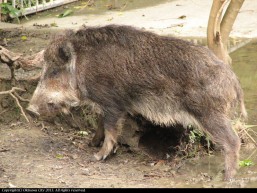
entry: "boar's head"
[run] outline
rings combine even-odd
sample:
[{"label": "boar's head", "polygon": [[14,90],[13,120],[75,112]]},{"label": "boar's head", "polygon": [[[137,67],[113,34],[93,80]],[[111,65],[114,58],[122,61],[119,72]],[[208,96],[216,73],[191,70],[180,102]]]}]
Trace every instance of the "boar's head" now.
[{"label": "boar's head", "polygon": [[44,63],[42,72],[40,80],[38,84],[30,101],[29,105],[27,109],[31,114],[42,117],[50,117],[54,116],[59,113],[63,113],[68,114],[70,107],[74,106],[78,106],[80,102],[79,98],[79,94],[77,89],[76,72],[76,54],[72,43],[68,40],[66,36],[62,36],[53,40],[47,48],[44,53]]}]

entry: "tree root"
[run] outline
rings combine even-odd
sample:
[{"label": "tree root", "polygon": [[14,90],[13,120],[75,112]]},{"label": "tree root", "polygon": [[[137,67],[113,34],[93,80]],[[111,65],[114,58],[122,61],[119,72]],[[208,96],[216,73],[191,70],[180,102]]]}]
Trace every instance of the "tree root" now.
[{"label": "tree root", "polygon": [[[1,46],[0,47],[0,62],[7,64],[11,72],[11,80],[15,80],[15,75],[14,70],[17,69],[21,68],[26,71],[29,71],[37,69],[41,69],[44,61],[43,54],[44,54],[44,50],[41,51],[29,57],[23,57],[22,54],[12,52]],[[36,77],[39,78],[39,76]]]}]

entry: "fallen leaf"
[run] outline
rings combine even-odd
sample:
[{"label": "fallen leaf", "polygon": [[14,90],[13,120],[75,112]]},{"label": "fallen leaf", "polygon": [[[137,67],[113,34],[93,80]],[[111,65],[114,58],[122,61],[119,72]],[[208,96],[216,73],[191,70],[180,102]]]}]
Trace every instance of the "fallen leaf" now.
[{"label": "fallen leaf", "polygon": [[106,20],[109,21],[113,20],[113,17],[112,17],[108,19]]},{"label": "fallen leaf", "polygon": [[67,10],[66,10],[62,13],[57,16],[60,18],[61,18],[71,15],[73,12],[73,10],[69,9]]},{"label": "fallen leaf", "polygon": [[27,40],[27,36],[23,36],[22,35],[21,40],[26,41]]},{"label": "fallen leaf", "polygon": [[9,188],[16,188],[18,186],[16,186],[9,182]]},{"label": "fallen leaf", "polygon": [[61,159],[65,156],[62,156],[64,155],[58,154],[57,153],[56,158]]},{"label": "fallen leaf", "polygon": [[178,17],[178,19],[185,19],[186,17],[186,15],[181,15],[183,16]]},{"label": "fallen leaf", "polygon": [[57,23],[53,22],[55,23],[51,23],[50,26],[53,27],[58,27]]},{"label": "fallen leaf", "polygon": [[86,131],[80,131],[79,130],[78,135],[83,136],[88,136],[90,134]]}]

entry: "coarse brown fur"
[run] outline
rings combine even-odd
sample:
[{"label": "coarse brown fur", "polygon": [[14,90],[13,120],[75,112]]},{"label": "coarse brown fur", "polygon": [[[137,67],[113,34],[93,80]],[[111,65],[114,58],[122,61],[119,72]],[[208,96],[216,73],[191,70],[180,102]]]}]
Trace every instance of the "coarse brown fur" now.
[{"label": "coarse brown fur", "polygon": [[[71,98],[67,98],[69,102],[61,101],[67,106],[75,100],[94,102],[103,113],[103,124],[104,130],[99,131],[92,143],[97,146],[105,133],[104,145],[95,157],[99,160],[107,157],[111,152],[117,142],[117,123],[121,121],[127,113],[134,114],[139,114],[156,124],[169,125],[179,123],[185,126],[192,124],[202,128],[212,136],[214,141],[223,147],[225,154],[225,180],[233,177],[236,171],[240,145],[240,139],[231,127],[231,121],[236,114],[236,109],[239,103],[242,115],[246,116],[243,98],[243,93],[238,80],[231,67],[220,60],[206,47],[195,45],[189,42],[175,38],[161,36],[145,31],[126,26],[108,25],[110,26],[81,29],[76,32],[70,31],[54,39],[45,51],[45,59],[47,64],[41,80],[45,90],[49,89],[46,83],[53,79],[56,84],[62,85],[56,90],[60,93],[66,92],[64,87],[69,88],[69,92],[74,91]],[[33,96],[30,106],[37,106],[37,114],[50,114],[49,110],[38,108],[40,102],[38,93]],[[64,73],[67,80],[59,82]],[[50,98],[45,94],[41,94],[41,98]],[[42,86],[37,90],[42,90]]]}]

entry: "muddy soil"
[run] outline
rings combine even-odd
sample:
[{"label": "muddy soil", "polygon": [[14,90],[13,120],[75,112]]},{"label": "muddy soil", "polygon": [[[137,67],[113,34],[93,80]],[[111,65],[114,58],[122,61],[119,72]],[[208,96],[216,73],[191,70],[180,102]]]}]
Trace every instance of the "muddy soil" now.
[{"label": "muddy soil", "polygon": [[[237,179],[232,182],[223,182],[223,157],[219,150],[209,155],[195,154],[195,157],[185,159],[173,155],[171,149],[175,149],[177,142],[172,133],[164,128],[160,131],[153,130],[150,134],[146,134],[140,139],[139,150],[136,151],[127,145],[121,145],[116,154],[112,155],[105,161],[96,162],[92,155],[100,149],[96,147],[87,147],[94,133],[94,125],[90,124],[90,120],[78,127],[71,125],[63,119],[55,120],[55,124],[51,123],[33,120],[28,124],[21,114],[20,110],[10,95],[2,95],[0,99],[0,188],[90,188],[101,188],[105,187],[120,188],[135,187],[146,188],[155,187],[162,188],[185,187],[254,187],[257,180],[257,174],[256,170],[242,169]],[[8,30],[4,30],[0,32],[0,43],[13,52],[19,52],[28,55],[35,53],[43,49],[49,41],[51,36],[57,31],[48,31],[44,30],[28,31],[20,29]],[[23,98],[29,99],[36,85],[36,82],[27,82],[23,80],[36,75],[39,72],[25,72],[21,70],[15,70],[17,81],[15,85],[27,89],[26,93],[20,93]],[[8,67],[0,63],[0,91],[9,90],[14,85],[9,81],[10,75]],[[22,106],[26,107],[27,102],[21,102]],[[173,137],[173,140],[168,139]],[[167,141],[173,141],[169,143]]]}]

